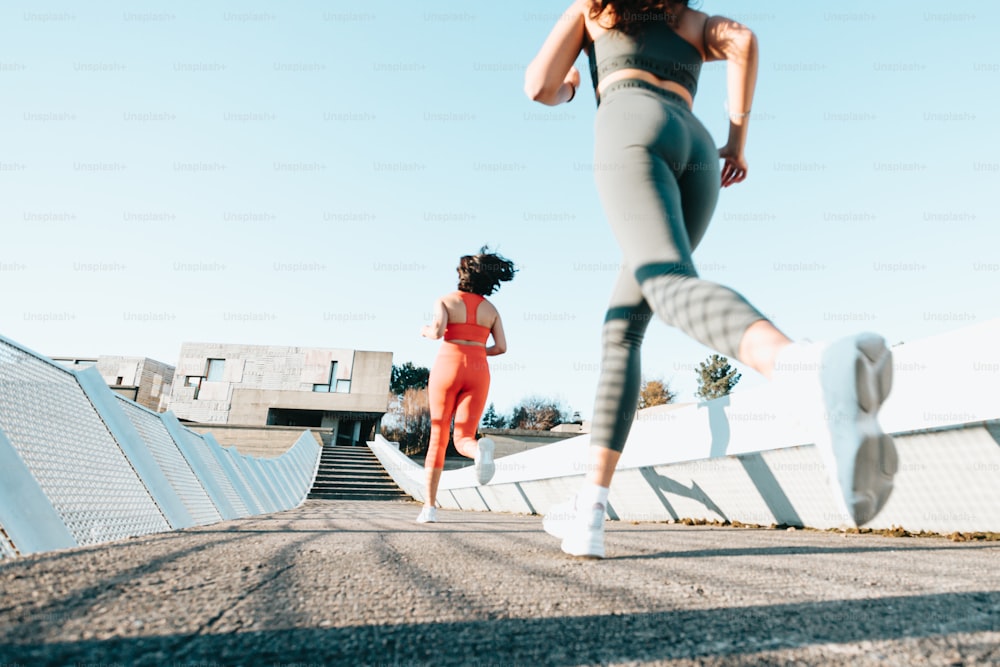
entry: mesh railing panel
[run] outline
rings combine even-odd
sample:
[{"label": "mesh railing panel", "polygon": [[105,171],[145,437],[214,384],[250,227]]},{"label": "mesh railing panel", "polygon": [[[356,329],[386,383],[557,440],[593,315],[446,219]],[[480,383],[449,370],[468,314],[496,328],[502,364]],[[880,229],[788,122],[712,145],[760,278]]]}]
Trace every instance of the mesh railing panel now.
[{"label": "mesh railing panel", "polygon": [[292,488],[292,496],[295,502],[301,503],[313,486],[316,468],[322,448],[314,438],[305,435],[298,440],[293,448],[282,457],[276,461],[277,465],[281,466],[289,478]]},{"label": "mesh railing panel", "polygon": [[136,429],[173,488],[197,525],[207,525],[221,520],[221,515],[167,430],[166,426],[159,417],[120,397],[118,404]]},{"label": "mesh railing panel", "polygon": [[71,372],[57,367],[0,340],[0,426],[79,545],[87,545],[169,530],[167,521]]},{"label": "mesh railing panel", "polygon": [[215,457],[209,450],[209,444],[193,432],[185,429],[184,434],[187,439],[188,448],[194,456],[198,457],[202,463],[210,472],[221,488],[225,498],[231,505],[240,517],[250,515],[250,512],[234,487],[233,482],[225,472],[221,465]]},{"label": "mesh railing panel", "polygon": [[266,466],[259,463],[261,462],[248,461],[250,471],[259,482],[259,491],[258,495],[271,511],[286,509],[287,502],[283,497],[275,482],[266,470]]},{"label": "mesh railing panel", "polygon": [[269,509],[261,500],[257,482],[253,477],[249,478],[235,460],[235,456],[224,450],[219,455],[229,457],[229,463],[232,468],[236,478],[233,483],[242,485],[242,487],[250,497],[251,502],[256,505],[256,509],[248,507],[248,511],[253,514],[258,513],[266,513]]},{"label": "mesh railing panel", "polygon": [[258,467],[260,474],[266,478],[277,497],[277,501],[280,505],[279,509],[287,509],[293,506],[293,494],[289,486],[288,482],[280,472],[278,464],[270,460],[259,463]]}]

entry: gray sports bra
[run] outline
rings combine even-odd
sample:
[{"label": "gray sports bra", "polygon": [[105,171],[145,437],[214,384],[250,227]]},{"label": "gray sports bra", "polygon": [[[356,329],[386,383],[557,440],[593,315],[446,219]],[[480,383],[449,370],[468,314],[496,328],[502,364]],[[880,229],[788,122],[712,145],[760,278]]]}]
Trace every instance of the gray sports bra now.
[{"label": "gray sports bra", "polygon": [[678,34],[664,22],[650,24],[640,35],[630,35],[614,29],[607,31],[590,44],[588,51],[592,81],[595,89],[606,75],[622,69],[638,69],[647,71],[662,79],[678,83],[688,90],[693,97],[696,93],[698,80],[703,62],[701,54],[697,48]]}]

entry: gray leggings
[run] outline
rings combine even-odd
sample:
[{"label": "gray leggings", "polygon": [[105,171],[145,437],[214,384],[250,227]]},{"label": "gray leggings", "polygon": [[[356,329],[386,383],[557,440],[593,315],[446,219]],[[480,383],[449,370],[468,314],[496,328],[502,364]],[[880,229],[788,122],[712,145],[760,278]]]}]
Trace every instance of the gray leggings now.
[{"label": "gray leggings", "polygon": [[708,131],[690,111],[681,97],[636,79],[613,83],[604,93],[595,118],[595,178],[604,211],[623,253],[623,264],[605,318],[602,335],[602,363],[592,425],[591,444],[622,452],[634,417],[641,380],[640,356],[643,336],[653,314],[703,344],[727,356],[735,358],[742,335],[752,323],[766,318],[734,290],[698,278],[691,255],[704,235],[717,202],[721,181],[718,151]]}]

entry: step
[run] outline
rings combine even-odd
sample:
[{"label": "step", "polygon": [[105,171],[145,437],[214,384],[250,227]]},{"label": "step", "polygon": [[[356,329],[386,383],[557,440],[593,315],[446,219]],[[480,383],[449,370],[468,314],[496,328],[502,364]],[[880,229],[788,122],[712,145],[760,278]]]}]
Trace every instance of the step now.
[{"label": "step", "polygon": [[335,481],[324,481],[313,485],[312,489],[327,488],[348,488],[381,489],[400,490],[399,486],[392,482],[387,481],[373,482],[369,482],[365,483],[352,480],[337,480]]},{"label": "step", "polygon": [[354,484],[366,486],[372,486],[387,485],[398,489],[398,485],[390,478],[330,478],[332,479],[316,480],[316,484]]},{"label": "step", "polygon": [[353,461],[349,462],[321,462],[319,468],[324,469],[364,470],[384,470],[383,466],[373,463],[368,463]]},{"label": "step", "polygon": [[320,467],[335,467],[339,466],[348,467],[383,468],[383,466],[376,461],[362,461],[357,459],[343,460],[328,460],[330,459],[320,461]]},{"label": "step", "polygon": [[313,480],[313,487],[322,484],[390,484],[394,486],[400,486],[390,477],[323,477]]},{"label": "step", "polygon": [[347,500],[408,500],[409,496],[403,492],[386,472],[376,456],[368,448],[336,446],[323,448],[318,469],[308,497],[316,499]]},{"label": "step", "polygon": [[344,463],[381,465],[376,457],[370,457],[372,458],[363,457],[327,456],[320,459],[321,463],[337,462]]},{"label": "step", "polygon": [[308,494],[310,499],[321,500],[412,500],[409,496],[404,493],[395,494],[371,493],[349,491],[340,493],[333,492],[313,493]]},{"label": "step", "polygon": [[348,481],[343,481],[339,482],[327,482],[314,485],[311,490],[328,489],[342,489],[349,488],[359,490],[377,490],[400,491],[401,489],[396,485],[392,483],[364,484],[360,484]]},{"label": "step", "polygon": [[320,469],[317,473],[318,476],[336,476],[340,477],[351,476],[384,476],[388,477],[388,474],[384,470],[380,469],[343,470],[343,469],[326,470]]}]

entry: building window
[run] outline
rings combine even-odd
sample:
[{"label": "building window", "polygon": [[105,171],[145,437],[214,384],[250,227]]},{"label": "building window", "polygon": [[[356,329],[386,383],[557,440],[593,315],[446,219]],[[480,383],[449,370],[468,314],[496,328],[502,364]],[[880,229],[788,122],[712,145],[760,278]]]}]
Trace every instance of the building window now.
[{"label": "building window", "polygon": [[337,386],[334,385],[338,362],[334,361],[331,364],[326,384],[313,384],[312,392],[325,393],[330,393]]},{"label": "building window", "polygon": [[198,376],[186,376],[184,384],[185,387],[194,387],[194,393],[193,398],[197,400],[202,380],[205,378]]},{"label": "building window", "polygon": [[123,383],[123,376],[118,376],[117,375],[115,384],[118,385],[122,385]]},{"label": "building window", "polygon": [[338,380],[336,384],[336,393],[349,393],[350,391],[351,380]]},{"label": "building window", "polygon": [[206,377],[206,381],[217,382],[223,381],[225,359],[208,359],[208,365]]}]

